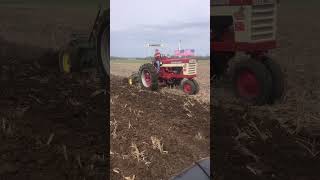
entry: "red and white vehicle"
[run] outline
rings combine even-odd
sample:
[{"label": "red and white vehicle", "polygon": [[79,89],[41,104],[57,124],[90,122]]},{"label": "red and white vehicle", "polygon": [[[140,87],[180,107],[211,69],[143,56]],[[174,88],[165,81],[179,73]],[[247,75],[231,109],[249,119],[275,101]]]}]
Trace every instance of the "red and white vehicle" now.
[{"label": "red and white vehicle", "polygon": [[274,0],[211,0],[211,56],[213,64],[213,69],[216,77],[219,77],[227,71],[229,62],[239,52],[243,52],[248,56],[234,66],[232,70],[232,77],[233,85],[236,95],[242,99],[257,104],[263,104],[272,103],[277,99],[282,97],[284,90],[284,81],[280,66],[273,61],[268,55],[269,51],[277,47],[276,41],[278,1]]},{"label": "red and white vehicle", "polygon": [[[139,70],[138,74],[136,74],[136,77],[131,76],[129,79],[129,83],[132,84],[133,81],[138,81],[142,87],[147,89],[156,90],[159,88],[159,85],[170,86],[174,86],[178,85],[186,94],[193,95],[199,93],[199,86],[195,78],[197,75],[197,60],[188,58],[170,58],[162,55],[158,58],[154,58],[151,63],[147,63],[142,65]],[[158,67],[157,61],[158,59],[160,67]]]}]

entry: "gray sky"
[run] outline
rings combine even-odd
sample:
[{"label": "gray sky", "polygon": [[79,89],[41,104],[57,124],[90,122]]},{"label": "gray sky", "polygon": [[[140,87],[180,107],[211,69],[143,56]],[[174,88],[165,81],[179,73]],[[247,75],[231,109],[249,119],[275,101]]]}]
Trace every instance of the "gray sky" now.
[{"label": "gray sky", "polygon": [[[163,52],[172,54],[173,50],[177,49],[179,40],[182,42],[182,48],[193,48],[198,55],[209,55],[210,53],[209,43],[210,39],[210,34],[209,26],[210,21],[209,0],[111,0],[110,15],[111,36],[110,39],[111,56],[134,57],[144,57],[147,53],[143,43],[149,42],[153,42],[157,43],[163,41],[167,48]],[[149,55],[154,55],[150,53]]]}]

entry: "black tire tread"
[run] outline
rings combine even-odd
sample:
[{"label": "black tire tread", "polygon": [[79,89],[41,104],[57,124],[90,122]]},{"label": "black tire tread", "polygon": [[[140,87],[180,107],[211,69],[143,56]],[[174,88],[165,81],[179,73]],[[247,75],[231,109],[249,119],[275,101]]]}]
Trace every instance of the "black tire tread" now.
[{"label": "black tire tread", "polygon": [[268,57],[264,57],[263,60],[264,65],[267,67],[271,74],[272,80],[272,89],[271,100],[273,104],[276,100],[278,100],[282,99],[285,92],[285,84],[284,75],[282,70],[279,64],[275,62],[275,61]]},{"label": "black tire tread", "polygon": [[198,94],[200,90],[200,87],[198,82],[194,79],[192,79],[193,83],[195,84],[196,90],[194,94]]}]

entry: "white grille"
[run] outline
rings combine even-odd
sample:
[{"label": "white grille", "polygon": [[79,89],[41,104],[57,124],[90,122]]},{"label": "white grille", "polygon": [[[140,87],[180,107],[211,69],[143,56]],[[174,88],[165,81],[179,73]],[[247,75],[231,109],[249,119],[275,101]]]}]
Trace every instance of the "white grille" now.
[{"label": "white grille", "polygon": [[251,39],[254,41],[269,40],[273,40],[275,37],[275,16],[276,12],[275,8],[275,4],[263,4],[259,5],[253,5],[252,7],[252,11],[251,32]]},{"label": "white grille", "polygon": [[188,75],[192,75],[196,74],[197,70],[197,63],[195,62],[190,62],[187,67],[187,73]]}]

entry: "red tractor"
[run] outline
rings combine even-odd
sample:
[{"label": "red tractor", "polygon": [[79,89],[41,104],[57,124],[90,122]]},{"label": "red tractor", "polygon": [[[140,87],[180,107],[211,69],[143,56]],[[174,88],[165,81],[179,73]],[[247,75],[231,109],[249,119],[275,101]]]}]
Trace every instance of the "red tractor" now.
[{"label": "red tractor", "polygon": [[140,67],[139,72],[133,75],[129,79],[129,84],[133,84],[135,82],[140,84],[142,88],[153,90],[157,90],[160,85],[167,86],[179,86],[186,94],[193,95],[199,93],[199,86],[195,78],[197,74],[197,62],[195,59],[183,58],[170,58],[163,55],[156,51],[155,58],[149,63],[144,64]]},{"label": "red tractor", "polygon": [[[284,93],[284,80],[280,66],[267,55],[269,51],[276,48],[276,23],[277,7],[278,1],[274,0],[211,0],[211,55],[214,73],[216,78],[218,79],[227,72],[228,69],[231,69],[231,76],[233,87],[235,94],[243,100],[257,105],[270,104],[281,98]],[[235,55],[241,51],[246,56],[237,63],[231,68],[229,68],[229,61],[235,57]]]}]

